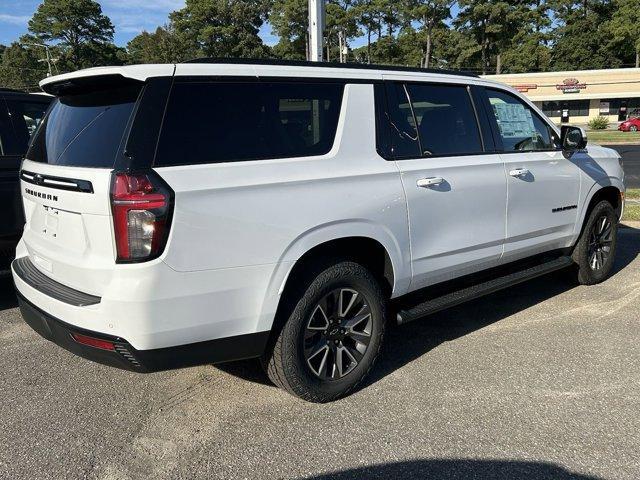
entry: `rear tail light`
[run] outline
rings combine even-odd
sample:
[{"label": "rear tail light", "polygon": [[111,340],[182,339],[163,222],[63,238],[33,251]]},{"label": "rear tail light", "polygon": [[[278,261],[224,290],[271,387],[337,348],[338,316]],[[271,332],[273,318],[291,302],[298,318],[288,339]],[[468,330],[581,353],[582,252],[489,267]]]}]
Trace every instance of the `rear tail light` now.
[{"label": "rear tail light", "polygon": [[149,260],[158,257],[164,249],[168,235],[173,204],[172,200],[173,196],[171,189],[153,172],[141,174],[114,173],[112,181],[111,196],[117,257],[117,262],[132,262]]}]

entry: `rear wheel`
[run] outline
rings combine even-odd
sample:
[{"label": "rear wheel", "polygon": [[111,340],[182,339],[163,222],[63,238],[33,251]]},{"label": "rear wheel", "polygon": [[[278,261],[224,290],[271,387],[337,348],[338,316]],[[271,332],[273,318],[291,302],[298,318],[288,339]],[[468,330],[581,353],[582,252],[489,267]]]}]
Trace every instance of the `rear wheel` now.
[{"label": "rear wheel", "polygon": [[630,131],[635,132],[639,131],[638,130],[638,127],[634,125],[630,126]]},{"label": "rear wheel", "polygon": [[581,237],[575,248],[572,256],[578,268],[578,280],[580,284],[587,285],[597,284],[603,281],[610,275],[614,263],[617,241],[618,218],[614,208],[608,201],[601,201],[592,210],[586,223]]},{"label": "rear wheel", "polygon": [[326,402],[334,400],[351,392],[369,372],[379,354],[385,329],[386,301],[383,292],[375,278],[367,269],[357,263],[345,261],[326,268],[310,281],[284,325],[265,359],[266,369],[270,378],[276,385],[305,400],[315,402]]}]

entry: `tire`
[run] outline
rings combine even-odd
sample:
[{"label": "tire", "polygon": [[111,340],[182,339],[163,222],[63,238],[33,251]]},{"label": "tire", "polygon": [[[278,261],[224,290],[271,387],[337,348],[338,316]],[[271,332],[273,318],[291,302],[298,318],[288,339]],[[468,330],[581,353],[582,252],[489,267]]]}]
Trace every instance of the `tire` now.
[{"label": "tire", "polygon": [[634,125],[630,126],[630,131],[632,132],[636,132],[638,131],[638,127]]},{"label": "tire", "polygon": [[350,261],[342,261],[322,269],[310,280],[278,334],[272,347],[268,350],[262,362],[272,382],[295,396],[307,401],[321,403],[332,401],[348,394],[366,377],[379,355],[384,335],[387,312],[387,301],[379,284],[371,273],[361,265]]},{"label": "tire", "polygon": [[612,205],[607,201],[600,201],[592,210],[586,222],[580,238],[574,249],[572,257],[577,266],[577,281],[583,285],[592,285],[604,281],[611,273],[614,264],[617,242],[618,217]]}]

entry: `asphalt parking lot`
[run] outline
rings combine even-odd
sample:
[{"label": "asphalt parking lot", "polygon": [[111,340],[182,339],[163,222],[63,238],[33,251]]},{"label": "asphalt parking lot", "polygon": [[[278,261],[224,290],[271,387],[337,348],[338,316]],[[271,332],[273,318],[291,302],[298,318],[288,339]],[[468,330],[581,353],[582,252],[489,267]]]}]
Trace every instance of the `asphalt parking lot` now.
[{"label": "asphalt parking lot", "polygon": [[286,478],[591,479],[638,479],[640,473],[640,230],[621,230],[615,276],[597,287],[577,287],[560,274],[538,279],[391,331],[386,350],[370,381],[350,397],[328,405],[305,404],[270,385],[254,362],[199,367],[142,376],[98,365],[76,357],[39,338],[21,321],[8,280],[0,285],[0,479],[87,478],[119,480],[141,478]]},{"label": "asphalt parking lot", "polygon": [[605,145],[611,148],[613,148],[619,152],[623,159],[624,163],[625,177],[625,181],[627,188],[640,188],[640,145],[624,144],[618,145]]}]

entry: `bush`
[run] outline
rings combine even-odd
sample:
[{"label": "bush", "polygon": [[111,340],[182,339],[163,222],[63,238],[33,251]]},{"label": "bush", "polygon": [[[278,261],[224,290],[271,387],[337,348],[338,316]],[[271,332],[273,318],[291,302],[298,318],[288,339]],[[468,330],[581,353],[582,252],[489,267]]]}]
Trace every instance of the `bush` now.
[{"label": "bush", "polygon": [[602,130],[607,129],[609,125],[609,121],[607,117],[602,116],[598,116],[590,120],[589,124],[588,124],[590,129],[595,130]]}]

